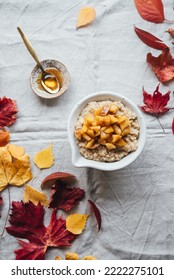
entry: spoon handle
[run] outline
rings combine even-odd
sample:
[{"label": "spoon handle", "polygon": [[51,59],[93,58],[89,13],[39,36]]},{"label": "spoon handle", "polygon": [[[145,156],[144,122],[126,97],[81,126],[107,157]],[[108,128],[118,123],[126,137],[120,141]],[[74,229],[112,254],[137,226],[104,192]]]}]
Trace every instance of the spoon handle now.
[{"label": "spoon handle", "polygon": [[22,38],[24,43],[31,55],[34,59],[40,68],[43,73],[45,72],[35,52],[28,40],[20,28],[21,27],[17,27],[18,30]]}]

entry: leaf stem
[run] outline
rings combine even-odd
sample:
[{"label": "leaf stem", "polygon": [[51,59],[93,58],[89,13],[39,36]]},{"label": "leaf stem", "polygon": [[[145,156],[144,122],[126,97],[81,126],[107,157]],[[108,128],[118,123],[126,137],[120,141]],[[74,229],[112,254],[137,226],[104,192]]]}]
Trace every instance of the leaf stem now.
[{"label": "leaf stem", "polygon": [[159,124],[163,131],[163,133],[166,133],[164,128],[163,125],[162,125],[160,120],[158,116],[156,116],[157,119]]},{"label": "leaf stem", "polygon": [[9,185],[7,186],[8,194],[8,200],[9,202],[8,209],[5,221],[2,232],[0,235],[0,237],[3,237],[5,230],[8,219],[9,214],[10,212],[11,202],[11,198]]}]

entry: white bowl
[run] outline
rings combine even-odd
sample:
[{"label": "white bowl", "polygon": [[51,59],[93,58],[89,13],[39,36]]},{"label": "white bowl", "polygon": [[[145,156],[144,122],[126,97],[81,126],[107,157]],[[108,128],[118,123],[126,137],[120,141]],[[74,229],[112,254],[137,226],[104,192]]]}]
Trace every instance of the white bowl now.
[{"label": "white bowl", "polygon": [[[89,95],[77,103],[71,112],[68,121],[68,126],[67,128],[68,132],[68,136],[72,152],[72,164],[76,167],[89,167],[105,171],[112,171],[122,169],[130,164],[139,156],[142,151],[145,144],[146,136],[146,125],[142,114],[139,108],[132,101],[125,97],[119,94],[112,92],[104,91],[106,92],[97,92]],[[78,144],[77,146],[76,140],[74,134],[76,122],[82,110],[86,107],[89,102],[94,101],[103,101],[105,100],[110,100],[112,101],[116,100],[120,100],[125,106],[130,108],[137,116],[140,127],[140,132],[138,140],[138,147],[136,151],[130,153],[126,156],[121,159],[121,160],[113,162],[100,162],[92,160],[87,159],[80,154]]]}]

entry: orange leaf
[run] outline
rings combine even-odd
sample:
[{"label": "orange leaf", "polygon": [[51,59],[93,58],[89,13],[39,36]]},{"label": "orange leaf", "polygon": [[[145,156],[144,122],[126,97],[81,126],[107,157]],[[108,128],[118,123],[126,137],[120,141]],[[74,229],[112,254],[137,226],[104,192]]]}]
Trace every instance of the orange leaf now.
[{"label": "orange leaf", "polygon": [[134,0],[135,5],[140,15],[144,20],[156,23],[162,23],[165,19],[164,15],[164,11],[163,4],[161,0]]},{"label": "orange leaf", "polygon": [[94,8],[90,7],[84,7],[86,8],[82,8],[79,13],[77,21],[77,26],[75,27],[79,28],[87,25],[91,23],[96,17],[96,12]]},{"label": "orange leaf", "polygon": [[1,130],[0,133],[0,147],[6,146],[10,139],[10,133],[4,130]]}]

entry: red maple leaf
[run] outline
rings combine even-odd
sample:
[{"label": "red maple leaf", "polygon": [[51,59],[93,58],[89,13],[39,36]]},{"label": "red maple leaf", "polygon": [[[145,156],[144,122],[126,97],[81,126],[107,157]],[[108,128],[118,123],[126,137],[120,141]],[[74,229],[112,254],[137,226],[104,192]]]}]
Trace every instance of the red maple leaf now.
[{"label": "red maple leaf", "polygon": [[32,202],[27,203],[19,202],[12,202],[12,211],[9,222],[12,225],[6,228],[7,232],[15,237],[27,239],[30,242],[26,242],[19,240],[19,244],[23,247],[15,251],[17,261],[18,260],[41,260],[45,259],[45,254],[49,246],[50,247],[55,247],[70,246],[70,242],[74,240],[75,235],[66,230],[66,222],[61,216],[58,220],[56,217],[56,210],[53,210],[51,218],[50,223],[46,228],[43,223],[44,215],[45,211],[42,205],[35,206]]},{"label": "red maple leaf", "polygon": [[166,94],[162,95],[163,94],[159,92],[159,84],[158,84],[155,90],[152,95],[148,93],[143,89],[143,97],[144,97],[143,101],[145,105],[146,106],[140,106],[143,111],[147,113],[153,114],[157,116],[157,115],[161,115],[166,112],[170,110],[171,108],[166,107],[167,104],[170,98],[170,92],[169,90]]},{"label": "red maple leaf", "polygon": [[174,59],[171,54],[169,50],[167,48],[163,50],[161,54],[157,57],[152,56],[151,52],[147,54],[147,61],[150,66],[156,75],[160,82],[164,83],[174,78]]},{"label": "red maple leaf", "polygon": [[57,180],[52,188],[52,190],[50,202],[49,207],[54,208],[61,209],[65,211],[68,211],[74,207],[78,202],[80,200],[83,198],[85,191],[82,189],[75,187],[73,187],[73,188],[67,185],[67,183],[62,180]]},{"label": "red maple leaf", "polygon": [[[2,207],[3,201],[2,196],[0,194],[0,211],[1,209],[1,205]],[[0,212],[0,218],[1,216],[1,211]]]},{"label": "red maple leaf", "polygon": [[16,107],[16,101],[14,100],[8,99],[10,98],[2,97],[4,98],[0,98],[0,127],[9,126],[13,124],[16,120],[16,114],[18,111]]}]

